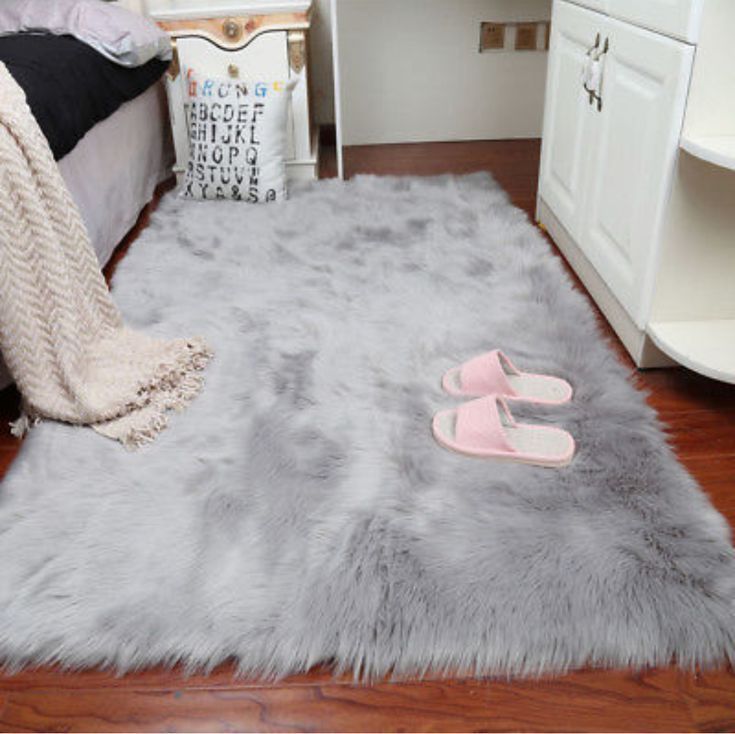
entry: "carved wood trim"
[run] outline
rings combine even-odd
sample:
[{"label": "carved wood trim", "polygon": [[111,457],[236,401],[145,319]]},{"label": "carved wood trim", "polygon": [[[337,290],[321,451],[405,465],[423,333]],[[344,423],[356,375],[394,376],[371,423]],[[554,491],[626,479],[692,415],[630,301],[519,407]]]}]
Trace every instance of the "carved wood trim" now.
[{"label": "carved wood trim", "polygon": [[172,49],[172,58],[166,73],[171,81],[175,80],[179,76],[180,70],[180,64],[176,37],[171,39]]},{"label": "carved wood trim", "polygon": [[292,71],[299,75],[306,65],[307,50],[306,45],[306,33],[301,30],[290,30],[287,35],[289,64]]},{"label": "carved wood trim", "polygon": [[305,30],[310,27],[311,11],[300,13],[276,13],[260,15],[219,17],[215,18],[159,20],[157,24],[174,38],[182,36],[198,36],[207,38],[226,50],[236,50],[245,46],[261,33],[277,30]]}]

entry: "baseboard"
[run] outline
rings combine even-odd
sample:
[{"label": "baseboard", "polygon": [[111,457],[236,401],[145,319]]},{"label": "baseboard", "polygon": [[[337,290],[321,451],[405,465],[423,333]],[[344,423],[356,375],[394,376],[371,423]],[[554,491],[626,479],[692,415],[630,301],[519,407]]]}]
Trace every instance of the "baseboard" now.
[{"label": "baseboard", "polygon": [[658,349],[645,332],[636,325],[574,240],[541,197],[538,197],[537,216],[539,222],[548,232],[550,236],[580,279],[631,356],[636,365],[641,368],[669,367],[677,365],[674,361]]}]

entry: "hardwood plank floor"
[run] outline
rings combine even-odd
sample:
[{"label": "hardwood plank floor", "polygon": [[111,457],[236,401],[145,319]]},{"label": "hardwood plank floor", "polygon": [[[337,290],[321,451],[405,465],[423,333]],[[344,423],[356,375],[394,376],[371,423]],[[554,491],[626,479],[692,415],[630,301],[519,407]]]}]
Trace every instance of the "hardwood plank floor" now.
[{"label": "hardwood plank floor", "polygon": [[[576,671],[560,677],[509,682],[463,679],[412,681],[355,686],[350,678],[333,678],[326,670],[317,670],[273,684],[233,678],[231,667],[224,666],[207,676],[184,677],[181,672],[157,669],[120,677],[99,670],[65,674],[49,667],[0,678],[0,727],[5,731],[286,731],[732,731],[735,727],[735,675],[729,670],[687,673],[671,668],[642,671]],[[634,378],[667,425],[676,453],[733,526],[735,522],[735,387],[711,381],[683,369],[639,371]],[[355,147],[346,151],[347,174],[359,173],[428,175],[490,170],[516,203],[533,218],[539,154],[538,140]],[[0,477],[12,461],[21,442],[11,437],[5,425],[16,414],[17,394],[11,389],[0,395]],[[108,275],[148,221],[150,207],[116,254]],[[622,361],[632,368],[631,360],[602,318],[602,327]],[[327,150],[323,160],[322,175],[334,174],[334,152]]]}]

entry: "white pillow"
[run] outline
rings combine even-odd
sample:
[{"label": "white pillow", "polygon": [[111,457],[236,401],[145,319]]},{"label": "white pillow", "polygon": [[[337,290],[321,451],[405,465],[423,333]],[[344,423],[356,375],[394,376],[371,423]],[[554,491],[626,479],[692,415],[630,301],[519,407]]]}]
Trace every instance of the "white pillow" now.
[{"label": "white pillow", "polygon": [[149,19],[113,3],[96,0],[0,0],[0,34],[5,35],[23,32],[44,32],[56,35],[71,35],[94,48],[109,59],[123,66],[134,67],[142,65],[155,57],[167,60],[172,57],[171,44],[168,35]]},{"label": "white pillow", "polygon": [[230,199],[252,203],[261,203],[281,200],[287,197],[286,165],[288,109],[294,83],[282,81],[262,81],[205,77],[188,68],[185,74],[190,153],[181,194],[184,198],[207,199]]}]

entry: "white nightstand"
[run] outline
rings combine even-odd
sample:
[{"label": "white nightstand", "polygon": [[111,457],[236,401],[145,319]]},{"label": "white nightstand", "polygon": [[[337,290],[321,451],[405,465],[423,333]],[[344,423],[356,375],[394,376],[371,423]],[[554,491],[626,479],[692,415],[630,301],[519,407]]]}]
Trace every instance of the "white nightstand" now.
[{"label": "white nightstand", "polygon": [[172,36],[174,55],[167,77],[167,87],[176,155],[175,171],[178,178],[182,175],[188,161],[189,147],[182,68],[190,67],[208,75],[226,77],[257,77],[269,80],[300,78],[292,96],[292,108],[289,117],[287,172],[291,181],[317,178],[318,146],[318,130],[311,120],[308,63],[308,46],[311,15],[311,0],[285,0],[281,2],[246,2],[235,0],[146,0],[146,13]]}]

